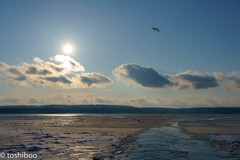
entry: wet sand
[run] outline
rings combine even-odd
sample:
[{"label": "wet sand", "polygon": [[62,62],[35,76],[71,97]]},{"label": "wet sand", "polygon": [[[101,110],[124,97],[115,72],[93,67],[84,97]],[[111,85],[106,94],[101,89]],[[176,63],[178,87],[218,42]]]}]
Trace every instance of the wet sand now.
[{"label": "wet sand", "polygon": [[222,118],[224,119],[206,120],[187,121],[186,121],[179,122],[180,129],[181,128],[187,132],[191,133],[202,134],[240,134],[240,119],[238,118]]},{"label": "wet sand", "polygon": [[162,116],[120,115],[113,116],[100,116],[54,117],[0,117],[0,139],[1,143],[0,148],[0,152],[9,153],[25,152],[28,153],[37,154],[39,159],[90,159],[94,158],[97,159],[114,159],[116,155],[125,152],[135,140],[136,134],[150,127],[160,126],[169,124],[168,117]]},{"label": "wet sand", "polygon": [[[53,116],[11,117],[0,117],[0,152],[9,153],[15,153],[20,152],[33,153],[38,155],[38,159],[59,159],[63,160],[100,159],[115,159],[118,154],[127,154],[129,150],[133,145],[136,139],[136,135],[142,131],[152,127],[167,126],[172,126],[176,127],[175,123],[178,123],[179,128],[183,130],[186,133],[191,134],[200,139],[207,134],[213,136],[229,134],[240,135],[240,119],[222,119],[207,121],[201,121],[197,120],[193,121],[178,121],[178,119],[186,118],[207,117],[220,117],[222,116],[210,115],[84,115],[80,116]],[[171,122],[173,119],[177,122]],[[234,151],[238,151],[235,147]]]},{"label": "wet sand", "polygon": [[211,142],[211,144],[216,146],[219,150],[229,151],[230,152],[238,158],[240,158],[240,118],[221,118],[223,119],[207,120],[186,121],[184,121],[178,122],[179,127],[184,133],[191,134],[194,139],[203,140],[205,140]]}]

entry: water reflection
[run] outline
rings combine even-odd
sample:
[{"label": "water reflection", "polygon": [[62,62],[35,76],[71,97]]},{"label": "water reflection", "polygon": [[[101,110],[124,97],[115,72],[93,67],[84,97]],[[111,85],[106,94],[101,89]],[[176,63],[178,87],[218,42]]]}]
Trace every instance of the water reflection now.
[{"label": "water reflection", "polygon": [[121,160],[125,160],[142,159],[140,160],[148,159],[175,160],[193,160],[191,159],[198,160],[211,160],[215,159],[224,160],[232,160],[235,158],[230,158],[231,156],[228,152],[218,151],[213,147],[208,142],[196,140],[192,140],[189,135],[183,134],[179,129],[171,127],[161,127],[159,128],[152,128],[138,135],[138,139],[133,150],[128,156],[129,157],[121,156],[118,158]]}]

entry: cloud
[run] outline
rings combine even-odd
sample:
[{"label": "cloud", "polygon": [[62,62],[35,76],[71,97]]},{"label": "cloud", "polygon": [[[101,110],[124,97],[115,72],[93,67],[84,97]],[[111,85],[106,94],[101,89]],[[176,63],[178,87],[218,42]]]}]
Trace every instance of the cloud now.
[{"label": "cloud", "polygon": [[210,99],[211,100],[207,100],[205,101],[209,103],[209,106],[212,106],[215,107],[213,106],[218,107],[222,105],[220,105],[215,101]]},{"label": "cloud", "polygon": [[31,104],[36,104],[40,102],[33,98],[29,100],[30,105]]},{"label": "cloud", "polygon": [[[11,68],[7,71],[14,76],[11,78],[14,79],[16,81],[25,81],[26,80],[26,76],[24,75],[19,71],[18,70],[17,68]],[[15,76],[17,77],[14,77]]]},{"label": "cloud", "polygon": [[110,78],[99,73],[85,73],[85,67],[71,57],[63,55],[57,55],[48,59],[51,61],[44,61],[37,57],[33,58],[34,63],[32,64],[24,63],[19,66],[12,66],[2,62],[0,62],[0,74],[4,77],[6,77],[8,82],[16,84],[25,85],[49,86],[60,88],[79,88],[100,87],[104,87],[108,85],[113,84],[113,82]]},{"label": "cloud", "polygon": [[227,90],[240,91],[240,72],[234,72],[230,73],[227,77],[228,83],[226,87],[225,87]]},{"label": "cloud", "polygon": [[104,104],[109,103],[114,103],[112,101],[99,98],[96,98],[95,101],[97,103],[106,103]]},{"label": "cloud", "polygon": [[213,75],[209,74],[205,74],[197,72],[191,71],[188,71],[180,73],[175,76],[177,80],[179,83],[178,89],[203,89],[214,88],[220,86],[218,79]]},{"label": "cloud", "polygon": [[[151,103],[151,99],[148,97],[149,98],[144,99],[146,98],[139,98],[135,100],[135,104],[139,105],[137,106],[148,107],[154,107],[155,105],[152,101]],[[133,102],[134,102],[134,100],[130,101]]]},{"label": "cloud", "polygon": [[37,67],[33,66],[29,66],[27,71],[25,72],[28,74],[32,74],[37,75],[35,74],[41,75],[45,75],[52,74],[52,72],[46,69],[38,70]]},{"label": "cloud", "polygon": [[175,84],[172,80],[168,79],[168,76],[162,74],[157,72],[153,69],[149,67],[140,66],[136,64],[123,64],[114,70],[112,72],[117,79],[127,84],[131,84],[130,83],[138,85],[142,87],[153,88],[162,88],[171,87],[175,85]]},{"label": "cloud", "polygon": [[105,76],[98,73],[83,73],[79,75],[79,78],[82,83],[87,85],[89,87],[94,86],[98,85],[96,86],[101,86],[103,87],[107,85],[113,84],[113,82],[110,78]]},{"label": "cloud", "polygon": [[21,84],[25,84],[25,83],[27,79],[27,78],[24,74],[21,69],[21,67],[15,66],[11,66],[5,63],[1,62],[0,63],[1,67],[0,68],[0,73],[2,73],[2,77],[3,76],[7,77],[8,81],[12,83]]},{"label": "cloud", "polygon": [[[116,78],[117,79],[123,82],[128,85],[129,84],[134,84],[142,87],[160,89],[165,88],[186,89],[194,89],[192,90],[206,89],[219,87],[221,82],[225,80],[225,79],[222,73],[218,72],[212,73],[214,74],[205,73],[201,73],[194,71],[188,71],[176,74],[177,75],[172,75],[168,74],[165,75],[160,73],[149,67],[140,66],[136,64],[122,64],[117,68],[112,71],[112,72]],[[235,78],[235,80],[234,84],[237,85],[239,81]]]},{"label": "cloud", "polygon": [[6,103],[14,103],[14,104],[18,102],[18,99],[8,98],[4,98],[6,99],[1,100],[1,102]]},{"label": "cloud", "polygon": [[[51,57],[50,60],[54,61],[60,64],[58,66],[57,64],[57,68],[61,70],[62,67],[64,69],[64,73],[78,72],[85,71],[85,67],[80,64],[80,63],[76,61],[72,58],[70,56],[60,55],[56,55],[55,57]],[[54,66],[56,67],[56,65]]]},{"label": "cloud", "polygon": [[61,76],[57,76],[59,77],[49,77],[43,78],[46,80],[51,82],[58,83],[58,82],[61,83],[67,84],[71,84],[71,81],[66,78],[67,77]]}]

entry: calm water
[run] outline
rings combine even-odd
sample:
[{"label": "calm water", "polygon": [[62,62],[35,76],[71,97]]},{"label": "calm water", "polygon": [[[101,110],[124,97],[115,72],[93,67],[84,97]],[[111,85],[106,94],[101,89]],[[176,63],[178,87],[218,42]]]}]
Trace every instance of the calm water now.
[{"label": "calm water", "polygon": [[82,116],[105,116],[109,114],[0,114],[0,117],[53,117],[64,116],[69,117],[73,116],[71,117]]},{"label": "calm water", "polygon": [[231,157],[229,153],[221,151],[216,151],[216,149],[207,142],[203,141],[196,140],[192,140],[189,135],[183,134],[179,129],[172,127],[162,127],[158,128],[152,128],[143,132],[138,135],[138,139],[135,144],[134,148],[128,157],[122,156],[119,157],[120,160],[133,160],[137,159],[146,160],[156,159],[165,160],[236,160],[233,158],[229,158]]}]

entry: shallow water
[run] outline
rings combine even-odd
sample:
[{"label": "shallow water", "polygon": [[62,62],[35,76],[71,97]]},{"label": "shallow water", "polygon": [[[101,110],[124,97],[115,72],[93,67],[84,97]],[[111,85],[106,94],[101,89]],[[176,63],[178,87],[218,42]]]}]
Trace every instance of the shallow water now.
[{"label": "shallow water", "polygon": [[231,118],[240,118],[240,114],[214,114],[204,115],[203,113],[203,116],[190,117],[184,118],[173,119],[172,121],[174,122],[185,121],[189,121],[204,120],[212,120],[221,119],[228,118],[226,119]]},{"label": "shallow water", "polygon": [[145,131],[138,135],[138,139],[135,144],[134,148],[131,152],[127,157],[123,156],[123,155],[118,158],[121,160],[131,160],[135,159],[148,160],[152,159],[169,160],[208,160],[235,160],[235,158],[231,157],[230,153],[221,151],[217,151],[215,147],[211,146],[209,142],[191,139],[189,135],[182,133],[179,129],[172,127],[161,127],[159,128],[152,128]]}]

